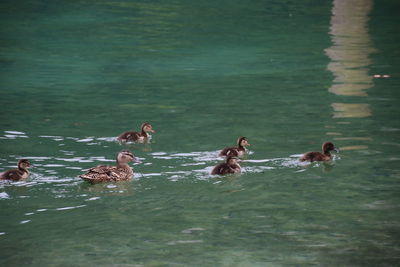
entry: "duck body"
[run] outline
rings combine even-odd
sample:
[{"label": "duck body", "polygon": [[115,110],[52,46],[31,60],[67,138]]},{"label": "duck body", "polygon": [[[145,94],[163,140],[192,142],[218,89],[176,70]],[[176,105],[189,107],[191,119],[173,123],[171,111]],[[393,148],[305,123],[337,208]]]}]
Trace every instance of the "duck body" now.
[{"label": "duck body", "polygon": [[28,160],[24,159],[20,159],[18,163],[18,167],[19,168],[15,169],[8,170],[2,173],[0,173],[0,180],[8,180],[17,181],[28,178],[30,174],[31,173],[27,169],[31,166]]},{"label": "duck body", "polygon": [[213,175],[223,175],[227,174],[240,173],[241,171],[241,166],[239,165],[237,157],[236,157],[231,156],[227,158],[226,162],[222,163],[219,164],[214,167],[211,173]]},{"label": "duck body", "polygon": [[219,156],[225,156],[230,157],[228,156],[238,157],[242,156],[246,153],[246,149],[245,146],[250,146],[246,137],[239,137],[237,141],[237,147],[232,147],[224,148],[224,149],[220,151]]},{"label": "duck body", "polygon": [[328,161],[332,159],[332,154],[330,153],[324,154],[320,152],[306,152],[300,159],[300,161],[308,161],[312,162],[317,161]]},{"label": "duck body", "polygon": [[96,167],[90,168],[86,173],[79,176],[79,177],[88,182],[92,184],[104,182],[114,182],[119,181],[130,180],[133,176],[133,171],[131,167],[129,167],[128,162],[136,160],[132,153],[127,150],[122,150],[124,151],[119,152],[116,160],[118,165],[114,166],[110,166],[100,165]]},{"label": "duck body", "polygon": [[155,132],[152,128],[152,126],[148,123],[143,123],[141,126],[141,130],[140,132],[132,131],[128,131],[121,134],[117,137],[117,140],[121,142],[143,142],[150,139],[152,137],[147,133],[150,132]]},{"label": "duck body", "polygon": [[117,166],[111,166],[99,165],[99,166],[89,169],[87,173],[82,175],[80,175],[80,178],[92,184],[104,182],[114,182],[119,181],[130,180],[133,176],[133,170],[129,167],[126,168]]},{"label": "duck body", "polygon": [[118,136],[117,139],[118,141],[127,142],[142,142],[147,139],[148,139],[148,135],[147,133],[143,133],[132,131],[128,132],[125,132]]},{"label": "duck body", "polygon": [[246,153],[246,149],[243,147],[227,147],[229,148],[224,148],[219,154],[219,156],[235,156],[237,157],[242,156]]},{"label": "duck body", "polygon": [[308,152],[303,155],[300,159],[300,161],[307,161],[311,162],[318,161],[327,161],[332,160],[332,154],[329,152],[334,151],[339,152],[338,148],[337,148],[330,142],[325,142],[322,146],[322,151],[324,152]]}]

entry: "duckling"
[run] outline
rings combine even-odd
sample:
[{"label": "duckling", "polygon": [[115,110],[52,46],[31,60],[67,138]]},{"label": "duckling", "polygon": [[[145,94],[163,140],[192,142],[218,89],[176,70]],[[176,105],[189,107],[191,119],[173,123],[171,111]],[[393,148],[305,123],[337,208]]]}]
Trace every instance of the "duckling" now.
[{"label": "duckling", "polygon": [[222,163],[219,164],[214,167],[211,173],[213,175],[223,175],[233,173],[240,173],[241,171],[241,167],[239,164],[240,161],[239,160],[236,156],[228,156],[226,160],[226,162]]},{"label": "duckling", "polygon": [[219,156],[234,156],[238,157],[239,156],[243,156],[246,152],[246,146],[250,146],[246,137],[239,137],[237,141],[237,147],[232,147],[224,148],[219,154]]},{"label": "duckling", "polygon": [[141,125],[141,132],[130,131],[120,134],[117,138],[118,141],[123,142],[127,142],[131,141],[136,142],[143,142],[147,140],[151,137],[148,133],[149,132],[155,133],[156,132],[152,129],[152,125],[146,122]]},{"label": "duckling", "polygon": [[0,180],[8,180],[19,181],[19,180],[28,178],[30,173],[29,174],[28,168],[32,167],[31,166],[30,162],[26,159],[20,159],[18,162],[18,169],[13,169],[0,173]]},{"label": "duckling", "polygon": [[322,145],[322,149],[323,153],[319,152],[308,152],[303,155],[300,159],[300,161],[311,161],[309,162],[318,161],[328,161],[332,159],[332,156],[330,152],[333,151],[339,152],[339,149],[335,147],[333,143],[331,142],[326,142]]},{"label": "duckling", "polygon": [[88,170],[88,172],[79,176],[80,178],[93,184],[102,182],[111,181],[119,181],[128,180],[133,177],[133,171],[131,167],[129,167],[128,162],[136,161],[135,157],[130,151],[126,150],[122,150],[117,154],[116,161],[116,166],[107,166],[101,165],[92,168]]}]

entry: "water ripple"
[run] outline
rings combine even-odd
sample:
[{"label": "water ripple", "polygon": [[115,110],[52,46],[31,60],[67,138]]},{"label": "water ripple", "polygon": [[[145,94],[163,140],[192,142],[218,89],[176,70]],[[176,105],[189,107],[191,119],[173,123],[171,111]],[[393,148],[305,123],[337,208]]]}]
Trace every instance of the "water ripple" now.
[{"label": "water ripple", "polygon": [[10,199],[10,196],[5,192],[1,192],[0,195],[0,199]]},{"label": "water ripple", "polygon": [[11,139],[22,138],[28,138],[30,137],[26,135],[26,133],[18,131],[4,131],[4,136],[0,137],[0,139],[9,139],[13,140]]},{"label": "water ripple", "polygon": [[170,245],[185,244],[203,243],[203,240],[178,240],[176,241],[171,241],[166,244]]},{"label": "water ripple", "polygon": [[73,209],[85,207],[87,205],[80,205],[78,206],[71,206],[59,208],[57,208],[54,210],[60,211]]}]

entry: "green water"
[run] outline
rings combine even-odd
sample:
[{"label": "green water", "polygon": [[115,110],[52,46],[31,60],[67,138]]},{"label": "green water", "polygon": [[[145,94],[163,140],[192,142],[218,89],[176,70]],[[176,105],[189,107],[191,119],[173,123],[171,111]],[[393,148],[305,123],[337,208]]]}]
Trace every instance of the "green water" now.
[{"label": "green water", "polygon": [[[65,1],[6,1],[1,1],[0,52],[0,172],[15,166],[18,158],[29,158],[34,167],[28,181],[0,183],[0,266],[398,266],[400,261],[400,167],[399,116],[400,56],[398,47],[399,3],[393,0],[277,1]],[[143,163],[134,165],[135,177],[129,182],[89,185],[76,178],[83,170],[98,164],[112,164],[116,152],[128,147]],[[209,175],[211,168],[222,160],[217,157],[218,149],[232,145],[240,135],[247,136],[252,146],[249,154],[242,162],[243,174],[219,178]],[[303,152],[320,149],[321,143],[330,140],[343,150],[328,164],[301,164],[297,159]],[[156,131],[150,144],[119,145],[113,138],[125,130],[137,130],[143,121],[149,121]]]}]

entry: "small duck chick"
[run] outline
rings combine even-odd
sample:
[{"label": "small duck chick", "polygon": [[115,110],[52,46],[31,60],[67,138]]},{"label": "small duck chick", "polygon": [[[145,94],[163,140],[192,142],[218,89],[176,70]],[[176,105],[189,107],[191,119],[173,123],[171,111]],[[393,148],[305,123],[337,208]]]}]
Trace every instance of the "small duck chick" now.
[{"label": "small duck chick", "polygon": [[339,152],[339,149],[335,147],[333,143],[331,142],[326,142],[322,145],[322,149],[323,153],[319,152],[308,152],[303,155],[300,159],[300,161],[308,161],[312,162],[317,161],[328,161],[332,159],[332,156],[330,152],[333,151]]},{"label": "small duck chick", "polygon": [[239,160],[236,156],[228,156],[226,160],[226,162],[222,163],[219,164],[214,167],[211,173],[213,175],[222,175],[234,173],[240,173],[241,171],[241,167],[239,164],[240,161]]},{"label": "small duck chick", "polygon": [[237,147],[232,147],[224,148],[224,149],[220,151],[219,156],[234,156],[238,157],[239,156],[243,156],[246,152],[246,146],[250,146],[246,137],[239,137],[237,141]]},{"label": "small duck chick", "polygon": [[89,169],[87,173],[80,175],[79,177],[86,181],[93,184],[102,182],[115,181],[119,181],[128,180],[133,177],[133,171],[131,167],[129,167],[128,163],[136,160],[134,156],[130,151],[126,150],[122,150],[117,154],[116,161],[116,166],[110,166],[100,165],[96,167]]},{"label": "small duck chick", "polygon": [[141,132],[131,131],[125,132],[121,134],[117,137],[117,140],[121,142],[143,142],[149,139],[150,137],[151,136],[147,133],[149,132],[154,133],[156,132],[152,129],[152,125],[146,122],[141,125]]},{"label": "small duck chick", "polygon": [[20,159],[18,162],[18,169],[13,169],[0,173],[0,180],[8,180],[19,181],[19,180],[28,178],[30,173],[29,174],[28,168],[32,167],[31,166],[30,162],[26,159]]}]

